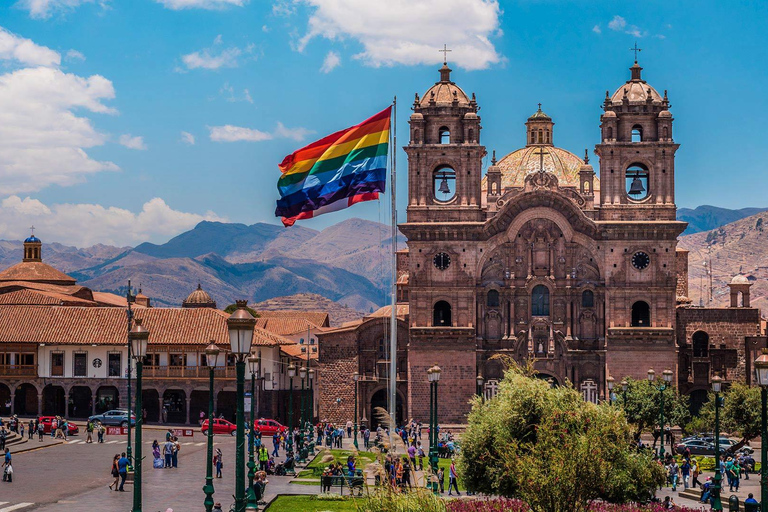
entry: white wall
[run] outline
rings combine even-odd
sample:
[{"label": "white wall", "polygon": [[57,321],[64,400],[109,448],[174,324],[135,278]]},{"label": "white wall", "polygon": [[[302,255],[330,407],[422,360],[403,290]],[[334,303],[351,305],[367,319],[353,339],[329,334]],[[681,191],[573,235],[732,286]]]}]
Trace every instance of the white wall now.
[{"label": "white wall", "polygon": [[[74,352],[86,352],[86,369],[88,378],[108,378],[108,352],[119,352],[121,356],[121,363],[120,376],[125,376],[127,365],[127,347],[121,346],[61,345],[47,345],[38,347],[38,373],[40,377],[51,378],[74,378]],[[64,376],[51,376],[51,356],[52,352],[62,352],[64,356]],[[101,359],[101,366],[97,368],[93,364],[96,359]]]}]

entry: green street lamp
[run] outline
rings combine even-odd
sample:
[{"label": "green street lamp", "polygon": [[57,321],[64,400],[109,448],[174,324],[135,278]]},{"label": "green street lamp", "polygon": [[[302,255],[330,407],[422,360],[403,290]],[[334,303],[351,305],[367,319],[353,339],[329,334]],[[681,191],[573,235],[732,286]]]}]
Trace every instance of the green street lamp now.
[{"label": "green street lamp", "polygon": [[245,359],[250,353],[256,320],[247,309],[247,300],[237,300],[237,310],[233,312],[227,320],[227,324],[231,347],[231,351],[236,357],[236,370],[237,380],[236,395],[237,399],[236,432],[235,493],[235,512],[244,512],[246,504],[245,492],[244,435],[244,397]]},{"label": "green street lamp", "polygon": [[715,375],[711,380],[712,384],[712,388],[715,395],[715,472],[714,481],[711,490],[712,506],[712,510],[722,511],[722,505],[720,496],[722,477],[720,469],[720,454],[719,419],[720,399],[719,395],[721,390],[722,380],[719,376]]},{"label": "green street lamp", "polygon": [[481,402],[484,403],[484,395],[483,391],[484,377],[479,372],[476,378],[477,388],[477,395],[481,398]]},{"label": "green street lamp", "polygon": [[133,505],[132,512],[141,512],[142,508],[142,426],[143,422],[142,405],[142,378],[143,360],[146,356],[149,332],[146,328],[142,326],[142,320],[137,318],[131,330],[128,335],[134,359],[136,363],[136,408],[137,416],[135,436],[134,482]]},{"label": "green street lamp", "polygon": [[314,435],[314,428],[313,424],[314,418],[314,404],[313,381],[316,373],[314,369],[309,369],[308,374],[309,383],[308,398],[308,403],[307,420],[309,424],[310,430],[310,442],[312,442]]},{"label": "green street lamp", "polygon": [[[438,468],[438,451],[437,447],[438,437],[437,431],[438,423],[438,384],[441,374],[441,368],[436,364],[427,371],[428,380],[430,384],[430,414],[431,418],[430,431],[431,435],[429,455],[431,470],[433,475],[437,474]],[[437,485],[433,483],[432,488],[433,492],[437,492]]]},{"label": "green street lamp", "polygon": [[768,349],[763,349],[761,354],[754,362],[758,384],[761,388],[761,461],[764,461],[761,465],[761,512],[768,512]]},{"label": "green street lamp", "polygon": [[[659,451],[659,459],[663,460],[665,452],[664,443],[664,429],[665,425],[664,412],[664,392],[668,386],[672,383],[673,371],[667,369],[662,372],[663,379],[656,387],[660,393],[660,427],[661,445]],[[655,373],[653,369],[648,369],[648,380],[653,385],[655,381]]]},{"label": "green street lamp", "polygon": [[301,399],[300,404],[300,429],[302,432],[305,427],[305,417],[306,413],[305,406],[305,383],[307,375],[307,368],[303,366],[299,368],[299,375],[301,383],[301,390],[300,395]]},{"label": "green street lamp", "polygon": [[627,406],[627,400],[626,395],[628,388],[628,383],[624,378],[620,383],[622,390],[623,403],[625,410]]},{"label": "green street lamp", "polygon": [[258,510],[258,504],[253,485],[255,474],[254,448],[255,430],[254,406],[255,402],[255,381],[260,372],[260,358],[253,355],[247,358],[248,366],[251,376],[251,391],[250,414],[249,427],[250,435],[249,446],[248,477],[249,487],[247,493],[247,502],[246,511],[254,510]]},{"label": "green street lamp", "polygon": [[288,428],[287,447],[287,451],[293,451],[293,379],[296,375],[296,366],[292,363],[288,366],[289,386],[289,396],[288,419]]},{"label": "green street lamp", "polygon": [[360,376],[356,370],[353,374],[354,388],[354,434],[353,443],[356,449],[358,449],[358,411],[358,383]]},{"label": "green street lamp", "polygon": [[613,391],[615,380],[612,376],[610,376],[606,379],[607,383],[608,395],[609,404],[612,405],[613,401],[612,391]]},{"label": "green street lamp", "polygon": [[206,482],[203,489],[206,496],[204,503],[206,512],[212,512],[214,504],[213,495],[215,491],[213,483],[212,467],[213,457],[213,439],[214,431],[213,427],[214,423],[213,419],[214,411],[214,373],[218,363],[218,359],[221,351],[212,339],[212,342],[205,348],[205,363],[209,370],[209,396],[208,419],[208,428],[206,433],[207,441],[207,452],[206,461],[207,465],[206,474]]}]

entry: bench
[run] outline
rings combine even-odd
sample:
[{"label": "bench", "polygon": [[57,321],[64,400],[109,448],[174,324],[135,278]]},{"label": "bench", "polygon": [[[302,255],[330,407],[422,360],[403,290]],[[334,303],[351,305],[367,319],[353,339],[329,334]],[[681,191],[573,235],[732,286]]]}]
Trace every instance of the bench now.
[{"label": "bench", "polygon": [[358,491],[358,496],[362,496],[365,479],[361,470],[357,470],[354,477],[350,477],[346,475],[341,475],[321,476],[320,480],[321,484],[321,492],[329,491],[334,487],[339,487],[339,492],[343,497],[344,487],[348,487],[350,490],[350,495],[354,495],[355,491]]}]

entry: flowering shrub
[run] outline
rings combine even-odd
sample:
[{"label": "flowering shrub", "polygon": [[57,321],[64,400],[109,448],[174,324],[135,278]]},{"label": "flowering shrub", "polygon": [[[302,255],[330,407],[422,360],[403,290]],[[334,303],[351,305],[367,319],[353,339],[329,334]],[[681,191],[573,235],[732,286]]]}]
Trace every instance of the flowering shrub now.
[{"label": "flowering shrub", "polygon": [[[520,500],[505,498],[491,498],[493,499],[471,500],[451,500],[446,503],[446,512],[530,512],[530,509],[526,503]],[[593,502],[588,509],[589,512],[666,512],[661,503],[653,503],[648,505],[628,504],[613,504],[605,502]],[[702,509],[695,509],[687,507],[676,507],[676,512],[701,512]]]}]

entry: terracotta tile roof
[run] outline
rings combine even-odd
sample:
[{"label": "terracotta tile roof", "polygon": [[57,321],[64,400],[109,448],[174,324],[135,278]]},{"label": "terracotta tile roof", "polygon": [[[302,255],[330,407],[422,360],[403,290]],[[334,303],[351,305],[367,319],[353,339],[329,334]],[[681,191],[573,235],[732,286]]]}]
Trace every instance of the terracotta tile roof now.
[{"label": "terracotta tile roof", "polygon": [[258,310],[257,312],[260,318],[300,319],[306,322],[308,322],[318,327],[327,327],[329,324],[329,317],[328,313],[319,311],[304,311],[282,310]]},{"label": "terracotta tile roof", "polygon": [[99,303],[99,305],[113,306],[126,307],[127,303],[126,298],[115,294],[104,292],[98,292],[94,291],[92,294],[95,302]]},{"label": "terracotta tile roof", "polygon": [[[280,351],[285,354],[294,358],[306,360],[307,358],[307,352],[302,352],[301,348],[306,348],[306,345],[302,345],[295,343],[292,344],[281,346]],[[311,351],[310,359],[315,360],[318,358],[318,352]],[[312,347],[317,347],[317,345],[313,345]]]},{"label": "terracotta tile roof", "polygon": [[[59,305],[63,301],[49,293],[40,292],[28,289],[19,289],[4,294],[0,294],[0,305]],[[69,298],[68,294],[66,297]]]},{"label": "terracotta tile roof", "polygon": [[319,326],[304,319],[288,317],[259,317],[257,320],[257,326],[273,333],[286,336],[301,333],[306,333],[308,328],[315,329]]},{"label": "terracotta tile roof", "polygon": [[[374,312],[365,317],[391,317],[391,306],[389,305],[380,308]],[[409,304],[398,304],[396,307],[396,316],[401,319],[407,317],[409,314]]]},{"label": "terracotta tile roof", "polygon": [[[123,308],[109,307],[36,306],[0,306],[0,343],[39,343],[69,345],[125,345],[127,341],[127,332],[126,314]],[[150,332],[149,344],[154,345],[197,345],[206,346],[212,339],[223,348],[230,346],[226,323],[227,315],[221,311],[206,308],[194,309],[170,308],[147,308],[135,310],[135,316],[142,319],[144,325]],[[255,329],[253,344],[257,346],[274,346],[293,343],[287,339],[261,329]]]},{"label": "terracotta tile roof", "polygon": [[31,281],[58,284],[75,284],[76,280],[51,266],[42,262],[36,261],[19,263],[1,272],[0,273],[0,281]]}]

